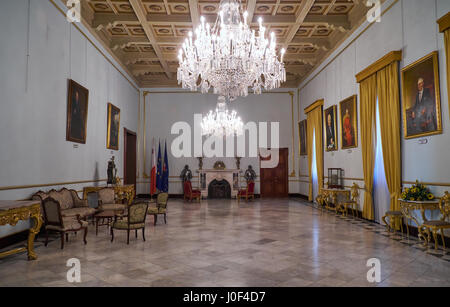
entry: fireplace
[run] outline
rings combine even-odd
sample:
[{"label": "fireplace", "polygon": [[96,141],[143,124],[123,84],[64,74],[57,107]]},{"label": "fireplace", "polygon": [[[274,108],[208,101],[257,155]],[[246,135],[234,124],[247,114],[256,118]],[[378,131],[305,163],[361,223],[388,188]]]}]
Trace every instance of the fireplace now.
[{"label": "fireplace", "polygon": [[227,180],[219,180],[213,179],[215,180],[211,181],[208,187],[208,198],[213,199],[217,199],[226,198],[230,199],[231,197],[231,187]]}]

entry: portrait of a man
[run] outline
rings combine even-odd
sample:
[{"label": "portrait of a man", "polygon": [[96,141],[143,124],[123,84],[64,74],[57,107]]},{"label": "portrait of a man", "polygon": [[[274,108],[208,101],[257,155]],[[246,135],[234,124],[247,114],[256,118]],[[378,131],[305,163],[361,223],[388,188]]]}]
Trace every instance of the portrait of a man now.
[{"label": "portrait of a man", "polygon": [[340,127],[341,135],[342,149],[354,148],[358,146],[357,143],[357,136],[358,132],[357,123],[357,107],[356,102],[357,98],[356,96],[352,96],[340,102]]},{"label": "portrait of a man", "polygon": [[442,133],[441,123],[440,100],[439,78],[438,65],[438,56],[436,51],[429,55],[406,67],[402,71],[402,85],[403,105],[404,103],[403,112],[404,127],[405,139],[424,136],[435,134]]},{"label": "portrait of a man", "polygon": [[303,120],[298,123],[299,129],[299,139],[300,155],[302,156],[307,155],[307,120]]},{"label": "portrait of a man", "polygon": [[74,81],[69,79],[68,103],[67,112],[66,135],[66,140],[79,143],[86,144],[87,113],[88,115],[88,97],[89,91],[85,88]]},{"label": "portrait of a man", "polygon": [[325,126],[326,144],[326,151],[334,151],[338,150],[338,148],[336,136],[336,105],[334,105],[324,111]]},{"label": "portrait of a man", "polygon": [[109,149],[118,150],[119,148],[119,139],[120,117],[120,109],[112,104],[108,103],[108,113],[107,141],[107,148]]}]

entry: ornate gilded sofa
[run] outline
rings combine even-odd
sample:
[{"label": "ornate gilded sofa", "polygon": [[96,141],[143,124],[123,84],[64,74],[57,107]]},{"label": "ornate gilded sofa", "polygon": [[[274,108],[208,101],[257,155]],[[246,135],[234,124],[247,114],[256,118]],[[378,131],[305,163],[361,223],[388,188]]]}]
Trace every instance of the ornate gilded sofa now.
[{"label": "ornate gilded sofa", "polygon": [[33,200],[37,200],[42,201],[49,197],[54,199],[60,204],[61,212],[62,217],[73,217],[79,215],[83,219],[87,217],[96,213],[96,209],[89,207],[87,201],[80,199],[76,191],[63,188],[58,191],[53,189],[47,192],[40,191],[34,194],[32,197]]}]

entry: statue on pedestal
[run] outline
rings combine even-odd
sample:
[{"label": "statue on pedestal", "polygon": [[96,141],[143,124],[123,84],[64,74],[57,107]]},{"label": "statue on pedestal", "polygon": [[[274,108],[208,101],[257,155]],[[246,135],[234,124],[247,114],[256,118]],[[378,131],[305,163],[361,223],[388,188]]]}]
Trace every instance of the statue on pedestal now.
[{"label": "statue on pedestal", "polygon": [[188,181],[190,181],[192,178],[192,174],[191,170],[190,170],[188,165],[185,165],[185,166],[180,175],[180,179],[181,178],[183,182]]},{"label": "statue on pedestal", "polygon": [[236,168],[239,169],[240,169],[240,165],[241,157],[235,157],[236,163]]},{"label": "statue on pedestal", "polygon": [[203,157],[197,157],[197,158],[199,161],[199,167],[198,165],[200,171],[201,169],[202,171],[203,163]]},{"label": "statue on pedestal", "polygon": [[251,165],[249,165],[247,170],[246,170],[244,174],[244,178],[245,178],[247,182],[252,181],[254,181],[255,180],[257,176]]},{"label": "statue on pedestal", "polygon": [[107,177],[107,184],[116,184],[117,182],[117,169],[115,165],[114,158],[114,156],[113,155],[109,161],[108,160]]}]

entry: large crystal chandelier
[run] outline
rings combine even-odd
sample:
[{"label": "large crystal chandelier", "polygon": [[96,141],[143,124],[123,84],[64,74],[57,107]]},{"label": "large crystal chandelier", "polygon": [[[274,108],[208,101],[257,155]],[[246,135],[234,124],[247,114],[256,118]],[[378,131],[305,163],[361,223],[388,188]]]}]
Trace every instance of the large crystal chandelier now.
[{"label": "large crystal chandelier", "polygon": [[201,125],[202,135],[211,135],[220,137],[223,136],[229,136],[242,135],[243,131],[243,124],[241,120],[237,115],[236,111],[229,112],[226,106],[226,100],[224,96],[219,96],[215,112],[211,111],[204,117],[203,117]]},{"label": "large crystal chandelier", "polygon": [[212,86],[215,94],[225,96],[231,101],[240,96],[247,96],[250,86],[256,94],[261,94],[262,88],[269,90],[277,88],[287,79],[283,61],[284,49],[281,50],[281,56],[279,61],[276,52],[275,34],[271,32],[269,40],[265,38],[266,31],[260,16],[258,34],[251,30],[247,12],[241,13],[241,5],[240,0],[222,0],[220,4],[220,11],[215,23],[212,28],[202,15],[201,22],[193,35],[191,31],[179,51],[179,66],[177,74],[178,83],[195,92],[199,87],[202,93],[207,93]]}]

